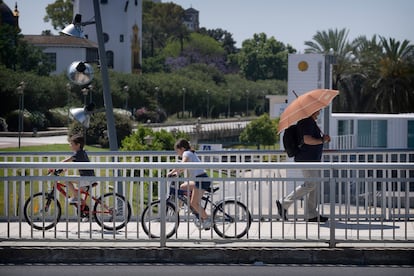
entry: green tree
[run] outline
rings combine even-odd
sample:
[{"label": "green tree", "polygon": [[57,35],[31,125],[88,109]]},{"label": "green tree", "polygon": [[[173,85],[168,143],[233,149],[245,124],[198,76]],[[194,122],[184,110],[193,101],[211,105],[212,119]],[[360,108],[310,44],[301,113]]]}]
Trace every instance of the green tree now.
[{"label": "green tree", "polygon": [[414,106],[414,45],[410,44],[408,40],[405,40],[401,42],[391,38],[387,39],[381,36],[381,42],[383,49],[383,53],[380,57],[378,69],[378,77],[372,87],[375,91],[374,101],[377,107],[377,111],[381,113],[397,113],[414,112]]},{"label": "green tree", "polygon": [[59,30],[64,29],[67,25],[71,23],[73,19],[73,2],[70,0],[56,0],[54,3],[47,5],[46,10],[46,17],[45,15],[43,19],[45,23],[51,21],[52,26],[55,30]]},{"label": "green tree", "polygon": [[281,42],[277,41],[274,37],[268,38],[264,32],[259,34],[254,34],[253,38],[244,41],[240,52],[233,56],[240,68],[241,74],[246,78],[253,81],[260,80],[272,79],[287,80],[287,64],[288,54],[296,52],[291,46],[286,46]]},{"label": "green tree", "polygon": [[310,53],[329,54],[335,56],[335,62],[333,76],[333,88],[337,90],[338,82],[341,78],[341,76],[344,72],[350,65],[349,57],[353,52],[355,48],[356,44],[350,44],[348,41],[348,35],[349,31],[345,29],[337,30],[339,29],[330,29],[327,31],[318,31],[313,37],[313,41],[305,41],[305,45],[309,47],[305,49],[305,53]]},{"label": "green tree", "polygon": [[189,139],[188,135],[184,133],[179,131],[174,133],[163,130],[156,132],[149,128],[139,124],[135,132],[125,138],[122,142],[121,150],[126,151],[151,150],[173,150],[176,140],[180,138]]},{"label": "green tree", "polygon": [[143,1],[143,8],[143,58],[150,57],[157,55],[156,49],[160,49],[164,47],[169,39],[174,39],[183,43],[187,35],[187,30],[183,28],[184,11],[181,6],[171,3],[154,3],[150,1]]},{"label": "green tree", "polygon": [[211,37],[220,43],[221,47],[223,48],[227,55],[236,53],[237,51],[236,45],[235,47],[236,42],[233,38],[231,33],[220,28],[215,29],[211,29],[201,28],[199,31],[199,33],[207,35]]},{"label": "green tree", "polygon": [[249,123],[240,135],[240,142],[254,144],[257,146],[257,149],[260,149],[260,145],[272,145],[276,144],[278,138],[276,122],[270,119],[269,114],[264,114]]},{"label": "green tree", "polygon": [[0,64],[3,64],[6,68],[15,69],[16,65],[17,51],[18,43],[22,36],[18,34],[19,31],[13,26],[6,24],[2,24],[0,27]]}]

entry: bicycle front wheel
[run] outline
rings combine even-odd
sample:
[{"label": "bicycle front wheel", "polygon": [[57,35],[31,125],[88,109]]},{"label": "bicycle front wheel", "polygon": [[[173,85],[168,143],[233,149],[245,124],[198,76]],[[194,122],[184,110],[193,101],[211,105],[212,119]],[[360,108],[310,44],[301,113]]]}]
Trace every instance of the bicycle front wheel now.
[{"label": "bicycle front wheel", "polygon": [[93,211],[94,218],[98,225],[99,225],[105,229],[110,231],[122,229],[129,222],[131,215],[131,207],[128,201],[123,196],[119,194],[107,193],[102,196],[96,200]]},{"label": "bicycle front wheel", "polygon": [[61,206],[59,201],[55,200],[54,196],[44,192],[40,192],[33,195],[26,200],[24,207],[24,214],[25,218],[29,225],[38,230],[47,230],[52,228],[56,225],[59,220],[61,216]]},{"label": "bicycle front wheel", "polygon": [[214,229],[217,234],[221,237],[226,238],[240,238],[247,234],[251,224],[251,217],[250,213],[247,208],[244,204],[236,200],[226,200],[221,203],[214,209],[213,214]]},{"label": "bicycle front wheel", "polygon": [[[150,203],[144,210],[142,214],[141,221],[143,230],[149,237],[154,238],[160,238],[161,234],[161,203],[159,199]],[[174,204],[168,201],[166,203],[166,221],[165,225],[166,233],[166,237],[169,238],[175,234],[178,228],[179,224],[179,215]]]}]

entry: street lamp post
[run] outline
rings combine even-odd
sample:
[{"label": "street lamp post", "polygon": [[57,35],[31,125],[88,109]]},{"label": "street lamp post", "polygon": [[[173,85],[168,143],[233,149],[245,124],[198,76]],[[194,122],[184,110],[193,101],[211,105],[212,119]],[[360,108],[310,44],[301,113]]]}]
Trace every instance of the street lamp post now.
[{"label": "street lamp post", "polygon": [[109,82],[109,77],[107,65],[106,54],[104,43],[104,38],[103,33],[101,16],[99,4],[99,0],[94,0],[93,3],[94,4],[95,22],[98,41],[98,48],[100,63],[101,67],[100,68],[102,77],[102,81],[104,101],[107,122],[109,145],[111,151],[118,151],[118,145],[115,125],[115,121],[113,111],[113,107],[111,94]]},{"label": "street lamp post", "polygon": [[182,119],[184,118],[185,108],[185,96],[186,88],[182,88],[183,101],[182,104]]},{"label": "street lamp post", "polygon": [[16,90],[18,95],[19,95],[19,109],[18,128],[18,146],[20,150],[21,144],[21,134],[23,130],[24,126],[23,114],[24,110],[24,90],[26,85],[24,81],[21,81],[19,85]]},{"label": "street lamp post", "polygon": [[[85,87],[81,89],[82,95],[83,93],[84,101],[84,108],[86,108],[87,104],[87,96],[89,92],[89,89],[86,87]],[[86,133],[87,129],[86,126],[83,126],[84,143],[86,146],[87,142],[86,144],[87,137]]]},{"label": "street lamp post", "polygon": [[129,90],[129,86],[127,85],[126,84],[123,88],[124,91],[126,95],[125,110],[128,110],[128,106]]},{"label": "street lamp post", "polygon": [[156,104],[156,108],[158,112],[159,103],[158,99],[158,95],[159,87],[155,87],[155,92]]},{"label": "street lamp post", "polygon": [[71,88],[71,84],[69,82],[66,84],[67,98],[67,106],[68,108],[67,119],[68,117],[67,124],[69,128],[70,122],[70,98]]},{"label": "street lamp post", "polygon": [[249,116],[248,108],[249,94],[249,90],[246,90],[246,117]]},{"label": "street lamp post", "polygon": [[207,96],[207,112],[206,116],[207,114],[207,119],[209,118],[210,106],[210,93],[208,89],[206,90]]},{"label": "street lamp post", "polygon": [[230,118],[230,112],[231,98],[231,91],[230,89],[226,91],[228,91],[228,105],[227,118]]}]

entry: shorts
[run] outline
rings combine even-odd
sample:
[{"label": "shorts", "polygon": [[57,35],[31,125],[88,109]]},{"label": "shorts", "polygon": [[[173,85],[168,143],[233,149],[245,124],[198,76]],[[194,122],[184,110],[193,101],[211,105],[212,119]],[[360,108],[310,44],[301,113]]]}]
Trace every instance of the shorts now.
[{"label": "shorts", "polygon": [[[195,183],[195,187],[199,189],[208,190],[210,190],[211,185],[211,181],[196,181]],[[197,176],[196,177],[196,178],[203,177],[205,178],[208,177],[207,173],[202,173],[204,174],[201,174]]]},{"label": "shorts", "polygon": [[86,181],[83,180],[79,181],[79,182],[78,186],[81,187],[87,187],[91,185],[92,183],[90,181]]}]

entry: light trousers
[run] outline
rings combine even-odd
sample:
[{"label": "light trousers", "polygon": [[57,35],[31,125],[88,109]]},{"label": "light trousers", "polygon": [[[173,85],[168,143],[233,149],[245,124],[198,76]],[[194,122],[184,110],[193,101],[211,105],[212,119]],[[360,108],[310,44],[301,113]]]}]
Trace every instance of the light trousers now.
[{"label": "light trousers", "polygon": [[[308,203],[305,207],[305,218],[313,218],[318,216],[319,214],[317,210],[317,193],[319,189],[320,181],[314,180],[306,181],[301,185],[296,187],[294,191],[293,191],[283,199],[280,201],[283,208],[287,210],[295,201],[307,197],[304,201]],[[302,170],[303,175],[305,179],[310,178],[320,178],[320,170]]]}]

